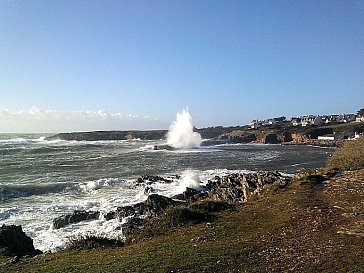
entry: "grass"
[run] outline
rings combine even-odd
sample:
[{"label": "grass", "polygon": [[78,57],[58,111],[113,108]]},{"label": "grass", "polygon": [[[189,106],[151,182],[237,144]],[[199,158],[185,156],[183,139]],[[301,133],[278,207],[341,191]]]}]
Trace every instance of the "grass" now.
[{"label": "grass", "polygon": [[344,146],[337,150],[328,161],[327,168],[334,169],[339,169],[340,171],[355,170],[364,168],[364,137],[360,137],[359,139],[344,143]]}]

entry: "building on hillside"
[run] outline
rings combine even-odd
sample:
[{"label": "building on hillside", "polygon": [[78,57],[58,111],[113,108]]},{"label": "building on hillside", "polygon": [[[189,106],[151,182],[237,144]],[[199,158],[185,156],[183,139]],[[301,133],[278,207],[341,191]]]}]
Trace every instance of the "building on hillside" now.
[{"label": "building on hillside", "polygon": [[252,122],[248,124],[248,127],[251,129],[257,129],[261,127],[262,126],[262,122],[258,120],[252,120]]},{"label": "building on hillside", "polygon": [[268,119],[262,122],[262,126],[266,126],[275,125],[277,124],[277,121],[274,119]]},{"label": "building on hillside", "polygon": [[339,123],[348,123],[354,121],[356,119],[356,115],[354,114],[341,114],[337,116],[336,121]]},{"label": "building on hillside", "polygon": [[325,134],[327,135],[318,136],[318,140],[328,140],[332,141],[337,140],[342,140],[344,139],[344,135],[342,134]]},{"label": "building on hillside", "polygon": [[282,116],[280,117],[270,118],[263,121],[261,123],[262,126],[270,126],[274,125],[281,124],[286,121],[286,117]]},{"label": "building on hillside", "polygon": [[337,119],[339,115],[324,115],[323,117],[322,115],[323,123],[327,124],[332,123],[336,123],[337,121]]},{"label": "building on hillside", "polygon": [[301,123],[302,127],[308,126],[311,125],[319,125],[323,124],[323,120],[322,116],[316,115],[310,115],[306,116],[302,116],[301,119]]},{"label": "building on hillside", "polygon": [[364,115],[359,115],[356,117],[356,121],[359,122],[364,122]]},{"label": "building on hillside", "polygon": [[299,117],[292,117],[291,119],[291,123],[293,126],[297,126],[301,124],[301,118]]}]

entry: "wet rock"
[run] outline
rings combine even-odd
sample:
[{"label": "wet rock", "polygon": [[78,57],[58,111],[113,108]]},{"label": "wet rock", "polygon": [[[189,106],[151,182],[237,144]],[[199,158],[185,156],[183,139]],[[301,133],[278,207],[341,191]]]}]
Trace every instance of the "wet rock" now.
[{"label": "wet rock", "polygon": [[137,179],[137,183],[144,183],[149,184],[157,182],[171,183],[172,181],[171,179],[167,179],[159,176],[153,175],[146,174],[148,175],[143,175],[143,176]]},{"label": "wet rock", "polygon": [[104,215],[105,220],[108,221],[116,218],[116,212],[114,211],[110,211],[112,212],[108,212],[108,213]]},{"label": "wet rock", "polygon": [[153,146],[153,150],[172,150],[170,151],[176,150],[176,148],[170,145],[166,144],[162,145],[155,145]]},{"label": "wet rock", "polygon": [[171,198],[173,199],[184,200],[188,200],[195,196],[196,195],[200,193],[200,191],[196,190],[197,189],[187,187],[185,191],[183,193],[179,194],[176,195]]},{"label": "wet rock", "polygon": [[118,207],[116,211],[116,219],[119,219],[117,220],[122,221],[122,219],[131,216],[135,216],[136,212],[136,208],[135,210],[134,206],[126,206],[122,207]]},{"label": "wet rock", "polygon": [[58,217],[53,220],[53,228],[55,229],[59,229],[64,227],[70,224],[88,220],[98,219],[100,214],[100,212],[88,211],[81,211],[77,210],[72,213],[73,214],[63,215],[59,217]]},{"label": "wet rock", "polygon": [[[237,173],[228,175],[221,177],[217,176],[212,180],[208,181],[207,185],[200,191],[192,188],[188,188],[182,193],[174,196],[170,198],[156,194],[150,194],[146,201],[130,206],[118,207],[115,213],[115,218],[121,222],[124,221],[122,225],[123,234],[126,236],[134,232],[136,228],[141,228],[148,219],[159,215],[169,207],[175,207],[175,210],[183,212],[191,210],[187,208],[183,209],[179,209],[179,205],[188,203],[193,208],[197,211],[219,211],[231,208],[234,203],[243,203],[247,201],[249,196],[255,194],[259,194],[268,185],[274,184],[278,187],[283,188],[289,184],[291,179],[282,175],[278,172],[257,172],[245,174]],[[171,181],[158,176],[145,175],[139,179],[140,183],[146,183],[146,181],[158,182],[163,181]],[[153,188],[147,186],[146,190],[147,192]]]},{"label": "wet rock", "polygon": [[[8,225],[3,225],[0,229],[0,253],[2,254],[15,256],[23,256],[28,255],[33,256],[43,253],[39,250],[35,249],[33,244],[33,240],[24,233],[21,226],[12,225],[6,226]],[[14,257],[13,260],[17,262],[20,259]]]},{"label": "wet rock", "polygon": [[155,189],[153,187],[147,186],[146,188],[145,186],[144,193],[145,195],[149,195],[155,192]]},{"label": "wet rock", "polygon": [[145,215],[146,217],[150,217],[158,215],[159,213],[168,207],[172,206],[180,202],[177,202],[170,198],[161,195],[155,194],[153,194],[147,197],[149,198],[144,202],[140,203],[134,206],[138,209],[140,215]]},{"label": "wet rock", "polygon": [[177,204],[181,204],[181,202],[175,201],[173,199],[160,195],[156,194],[152,194],[148,196],[146,201],[138,203],[132,206],[118,207],[116,213],[116,218],[120,221],[125,218],[133,216],[138,217],[142,216],[145,217],[153,217],[159,214],[168,207],[173,206]]}]

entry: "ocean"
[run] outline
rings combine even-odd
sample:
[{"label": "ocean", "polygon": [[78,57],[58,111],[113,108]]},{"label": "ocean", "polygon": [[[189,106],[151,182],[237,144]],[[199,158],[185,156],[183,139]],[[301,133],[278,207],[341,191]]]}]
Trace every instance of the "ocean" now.
[{"label": "ocean", "polygon": [[[164,144],[166,140],[154,141],[137,140],[119,141],[47,141],[44,134],[0,134],[0,224],[11,224],[22,225],[24,231],[33,239],[35,247],[43,251],[56,251],[61,249],[73,238],[81,234],[101,235],[113,238],[122,236],[120,229],[120,223],[115,220],[106,221],[102,215],[119,207],[137,203],[146,199],[150,191],[143,186],[136,183],[137,178],[147,174],[173,178],[173,183],[156,182],[151,185],[154,193],[170,196],[183,192],[188,185],[205,184],[211,178],[234,172],[263,171],[277,170],[283,173],[293,174],[300,169],[322,167],[334,149],[307,146],[243,144],[231,144],[204,146],[196,149],[168,150],[153,150],[152,147],[157,144]],[[75,210],[92,210],[101,212],[100,219],[75,224],[56,230],[51,227],[53,219],[64,214],[71,213]]]}]

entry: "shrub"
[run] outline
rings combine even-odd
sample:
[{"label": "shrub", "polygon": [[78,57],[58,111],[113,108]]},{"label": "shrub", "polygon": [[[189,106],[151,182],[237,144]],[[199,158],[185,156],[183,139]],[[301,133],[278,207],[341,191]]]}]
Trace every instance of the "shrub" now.
[{"label": "shrub", "polygon": [[358,139],[345,143],[343,147],[339,148],[332,156],[328,161],[327,167],[331,169],[339,169],[340,171],[364,169],[364,138],[363,136]]},{"label": "shrub", "polygon": [[185,207],[175,207],[175,208],[168,210],[162,220],[166,226],[174,227],[181,226],[187,224],[197,224],[203,222],[208,221],[212,219],[211,215],[205,212]]},{"label": "shrub", "polygon": [[67,249],[76,250],[82,250],[98,248],[111,247],[119,247],[124,245],[124,241],[117,239],[111,239],[104,237],[95,236],[87,235],[82,235],[70,239],[70,241],[67,247]]},{"label": "shrub", "polygon": [[142,229],[135,230],[132,235],[126,238],[126,242],[127,244],[139,241],[140,239],[154,237],[162,234],[168,232],[177,227],[185,226],[189,226],[205,222],[214,220],[216,218],[214,216],[206,212],[184,206],[179,206],[166,209],[164,213],[158,216],[147,221]]},{"label": "shrub", "polygon": [[233,208],[233,205],[230,204],[222,201],[218,201],[209,199],[206,199],[201,201],[193,203],[190,207],[191,209],[196,210],[203,212],[218,212]]}]

